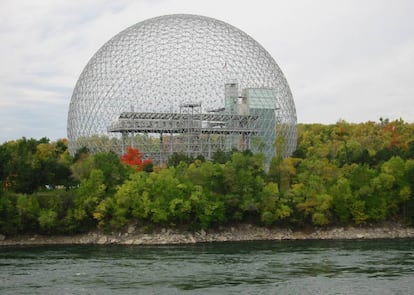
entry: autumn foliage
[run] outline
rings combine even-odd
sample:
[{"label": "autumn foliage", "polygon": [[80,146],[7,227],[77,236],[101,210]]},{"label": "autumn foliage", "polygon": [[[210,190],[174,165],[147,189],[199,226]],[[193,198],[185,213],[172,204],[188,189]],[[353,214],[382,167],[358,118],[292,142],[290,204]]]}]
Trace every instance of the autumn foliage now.
[{"label": "autumn foliage", "polygon": [[152,165],[152,159],[147,159],[143,160],[142,158],[142,154],[139,150],[132,147],[128,147],[127,150],[126,154],[122,155],[121,157],[121,161],[126,164],[128,165],[136,168],[136,171],[142,171],[147,166]]},{"label": "autumn foliage", "polygon": [[110,231],[122,229],[132,223],[151,228],[155,226],[188,228],[192,230],[206,229],[243,223],[252,223],[266,226],[303,227],[372,225],[388,221],[398,221],[414,225],[414,123],[407,123],[401,120],[390,121],[382,118],[380,122],[352,123],[341,121],[331,125],[313,124],[298,124],[298,147],[291,158],[274,157],[267,170],[264,164],[264,155],[248,152],[220,151],[212,155],[212,160],[194,159],[182,154],[172,154],[168,160],[168,166],[153,168],[151,159],[144,160],[140,150],[130,147],[122,158],[113,152],[89,153],[87,149],[81,149],[73,158],[69,153],[66,141],[51,142],[47,139],[21,139],[0,144],[0,233],[4,235],[27,233],[56,234],[86,232],[93,230],[97,227]]}]

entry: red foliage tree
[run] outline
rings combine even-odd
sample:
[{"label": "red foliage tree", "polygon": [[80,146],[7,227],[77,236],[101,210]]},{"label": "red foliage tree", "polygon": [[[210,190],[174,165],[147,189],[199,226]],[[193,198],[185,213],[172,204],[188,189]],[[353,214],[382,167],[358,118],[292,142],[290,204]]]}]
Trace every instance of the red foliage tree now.
[{"label": "red foliage tree", "polygon": [[132,147],[128,147],[127,150],[126,154],[125,154],[121,156],[121,161],[126,164],[130,166],[135,167],[137,171],[141,171],[146,167],[150,165],[152,165],[152,159],[148,159],[142,160],[142,154],[139,150]]}]

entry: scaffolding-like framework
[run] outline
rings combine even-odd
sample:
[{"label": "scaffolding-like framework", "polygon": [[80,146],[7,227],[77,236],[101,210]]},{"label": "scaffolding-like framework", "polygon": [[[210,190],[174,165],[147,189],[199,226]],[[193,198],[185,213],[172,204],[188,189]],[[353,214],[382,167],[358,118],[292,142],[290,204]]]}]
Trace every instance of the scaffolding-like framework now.
[{"label": "scaffolding-like framework", "polygon": [[[108,132],[122,134],[122,145],[124,150],[129,145],[136,146],[141,149],[146,150],[145,145],[139,142],[133,142],[137,134],[140,137],[150,135],[157,135],[153,138],[158,138],[159,150],[153,153],[147,152],[144,154],[159,163],[165,162],[172,153],[177,152],[185,154],[190,157],[196,157],[201,155],[210,160],[213,153],[218,150],[227,150],[230,148],[236,148],[240,150],[247,150],[250,146],[250,139],[252,135],[257,135],[260,131],[254,127],[254,123],[259,116],[218,113],[201,113],[201,104],[180,104],[180,113],[150,113],[124,112],[119,116],[118,120],[112,123],[108,128]],[[225,141],[227,136],[234,136],[238,137],[239,146],[226,146]]]}]

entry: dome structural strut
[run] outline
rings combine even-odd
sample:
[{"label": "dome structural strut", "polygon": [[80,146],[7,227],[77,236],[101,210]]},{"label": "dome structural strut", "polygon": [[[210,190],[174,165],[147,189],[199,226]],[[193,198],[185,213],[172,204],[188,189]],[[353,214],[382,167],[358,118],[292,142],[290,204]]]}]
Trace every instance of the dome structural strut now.
[{"label": "dome structural strut", "polygon": [[[259,43],[237,28],[218,20],[202,16],[182,14],[162,16],[139,22],[116,35],[101,47],[91,59],[82,72],[73,91],[68,114],[68,129],[69,149],[72,154],[82,147],[86,147],[92,152],[113,150],[121,155],[127,146],[139,148],[145,157],[150,157],[160,163],[165,162],[171,153],[180,152],[194,157],[200,155],[209,159],[216,150],[228,151],[235,148],[241,150],[248,149],[266,154],[267,163],[276,154],[290,155],[296,148],[297,133],[295,105],[289,86],[282,72],[272,57]],[[284,147],[279,151],[274,150],[277,137],[283,137]]]}]

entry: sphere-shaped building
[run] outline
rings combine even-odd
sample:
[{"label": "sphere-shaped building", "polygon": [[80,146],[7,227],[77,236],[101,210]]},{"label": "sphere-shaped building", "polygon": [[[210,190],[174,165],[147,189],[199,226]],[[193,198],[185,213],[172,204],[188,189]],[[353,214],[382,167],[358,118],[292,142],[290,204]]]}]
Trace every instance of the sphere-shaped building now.
[{"label": "sphere-shaped building", "polygon": [[[270,54],[257,42],[241,30],[219,20],[195,15],[166,15],[139,22],[116,35],[100,48],[87,64],[80,76],[73,92],[68,113],[68,135],[70,152],[75,153],[80,147],[86,147],[92,152],[112,150],[121,154],[128,145],[139,148],[145,156],[160,162],[165,161],[171,153],[180,152],[192,156],[202,155],[208,158],[217,150],[248,149],[265,153],[269,160],[275,153],[290,155],[296,147],[297,134],[295,106],[289,86],[282,72]],[[278,138],[283,139],[279,145],[275,144]]]}]

